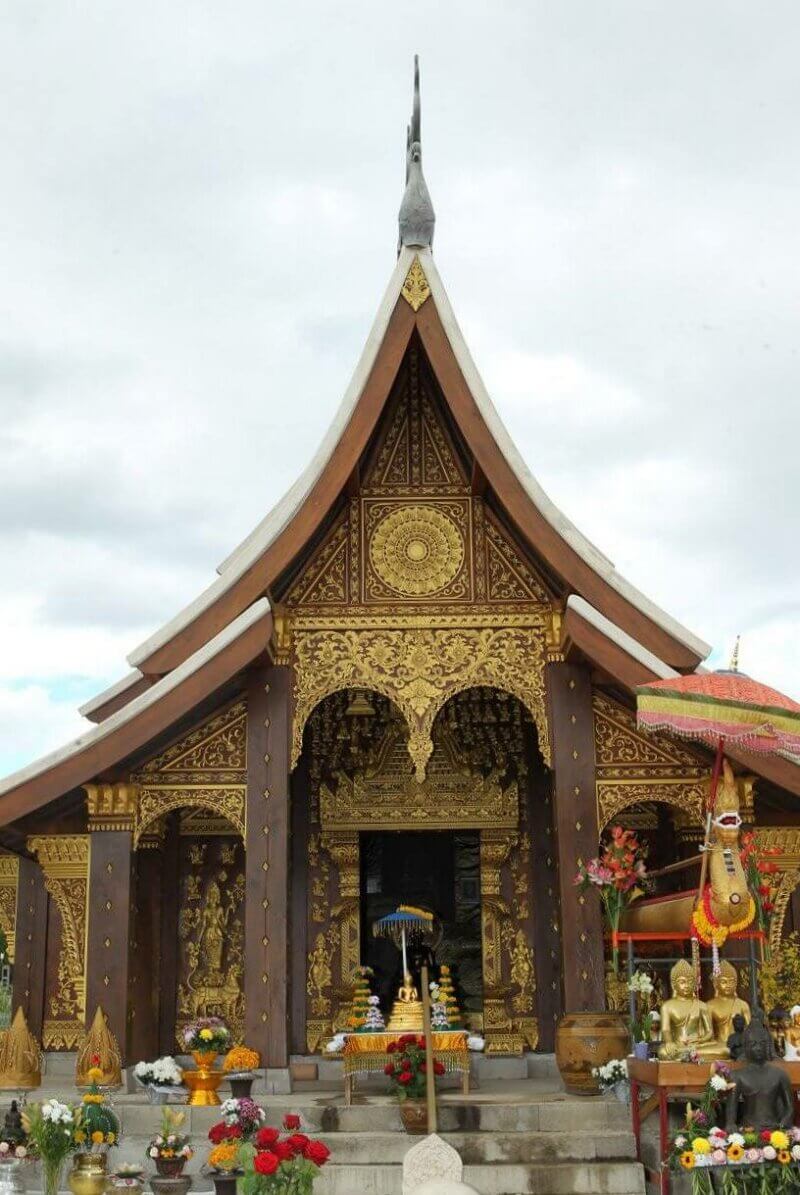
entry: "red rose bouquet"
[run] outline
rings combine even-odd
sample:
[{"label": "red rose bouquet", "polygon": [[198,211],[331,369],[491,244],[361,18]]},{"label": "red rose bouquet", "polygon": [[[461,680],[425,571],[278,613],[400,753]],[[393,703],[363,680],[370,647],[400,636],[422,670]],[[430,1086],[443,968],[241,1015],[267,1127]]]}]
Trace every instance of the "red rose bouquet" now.
[{"label": "red rose bouquet", "polygon": [[[389,1077],[392,1091],[401,1102],[407,1099],[421,1099],[425,1097],[427,1069],[424,1037],[416,1034],[405,1034],[389,1044],[386,1052],[391,1056],[384,1069],[385,1074]],[[434,1060],[434,1074],[438,1076],[444,1074],[446,1068],[439,1062]]]},{"label": "red rose bouquet", "polygon": [[253,1139],[240,1147],[239,1156],[244,1172],[241,1184],[243,1195],[269,1195],[273,1192],[284,1191],[299,1195],[310,1195],[319,1170],[328,1160],[330,1152],[325,1144],[302,1133],[300,1116],[288,1115],[284,1117],[282,1130],[267,1126],[258,1129]]}]

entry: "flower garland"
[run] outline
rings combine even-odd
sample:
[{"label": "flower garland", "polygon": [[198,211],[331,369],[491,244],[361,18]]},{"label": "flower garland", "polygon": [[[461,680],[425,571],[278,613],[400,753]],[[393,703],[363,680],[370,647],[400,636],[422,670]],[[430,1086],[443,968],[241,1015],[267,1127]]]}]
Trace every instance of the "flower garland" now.
[{"label": "flower garland", "polygon": [[706,885],[701,898],[693,913],[691,931],[695,974],[699,975],[696,956],[699,942],[712,947],[712,971],[715,976],[719,974],[719,949],[730,935],[746,929],[752,922],[756,913],[756,907],[752,895],[748,895],[747,911],[741,919],[730,925],[722,925],[714,915],[711,908],[712,885]]}]

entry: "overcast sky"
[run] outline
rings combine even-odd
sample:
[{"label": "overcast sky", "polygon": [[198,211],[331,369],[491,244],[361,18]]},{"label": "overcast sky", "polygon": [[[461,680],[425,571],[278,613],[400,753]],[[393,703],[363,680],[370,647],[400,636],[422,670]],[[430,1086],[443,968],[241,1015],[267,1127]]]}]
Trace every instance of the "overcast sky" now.
[{"label": "overcast sky", "polygon": [[297,3],[4,0],[0,22],[0,775],[81,732],[76,706],[128,671],[125,654],[212,581],[215,567],[265,514],[309,460],[341,398],[394,263],[414,51],[422,57],[423,163],[437,213],[436,259],[465,335],[502,417],[548,494],[633,583],[718,649],[711,663],[724,662],[739,631],[744,669],[800,699],[800,586],[798,578],[800,92],[798,4],[731,0],[601,0]]}]

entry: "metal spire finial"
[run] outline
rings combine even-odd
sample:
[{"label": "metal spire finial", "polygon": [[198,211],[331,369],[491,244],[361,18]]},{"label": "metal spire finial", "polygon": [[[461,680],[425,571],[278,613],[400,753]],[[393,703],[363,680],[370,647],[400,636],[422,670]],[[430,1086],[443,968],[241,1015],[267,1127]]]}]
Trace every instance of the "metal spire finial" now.
[{"label": "metal spire finial", "polygon": [[729,671],[738,672],[739,661],[740,641],[741,636],[737,635],[729,667]]},{"label": "metal spire finial", "polygon": [[435,223],[435,215],[429,192],[422,172],[421,153],[421,118],[418,55],[414,57],[414,89],[412,115],[407,131],[406,174],[406,187],[399,213],[399,248],[406,246],[431,248]]}]

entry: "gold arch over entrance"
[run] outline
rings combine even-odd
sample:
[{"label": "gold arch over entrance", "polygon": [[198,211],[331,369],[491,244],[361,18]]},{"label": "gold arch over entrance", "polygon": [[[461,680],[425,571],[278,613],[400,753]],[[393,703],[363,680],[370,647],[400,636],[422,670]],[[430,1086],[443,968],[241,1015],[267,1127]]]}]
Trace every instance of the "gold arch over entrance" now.
[{"label": "gold arch over entrance", "polygon": [[387,697],[400,709],[410,729],[408,747],[418,782],[423,783],[433,747],[431,732],[436,715],[453,696],[467,689],[483,686],[506,690],[521,701],[536,723],[541,753],[548,766],[551,760],[544,682],[545,637],[543,620],[520,617],[519,624],[493,628],[459,625],[451,627],[410,626],[355,629],[296,629],[294,636],[296,683],[292,751],[292,767],[299,761],[305,723],[318,702],[339,689],[369,688]]}]

